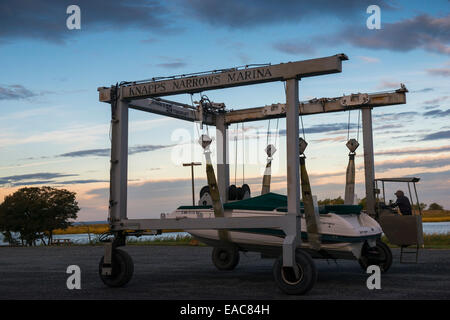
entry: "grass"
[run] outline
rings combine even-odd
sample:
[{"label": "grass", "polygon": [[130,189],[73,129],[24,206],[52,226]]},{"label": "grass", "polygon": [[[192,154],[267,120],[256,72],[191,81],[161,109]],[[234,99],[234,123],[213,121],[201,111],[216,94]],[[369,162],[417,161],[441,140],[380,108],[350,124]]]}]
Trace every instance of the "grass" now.
[{"label": "grass", "polygon": [[97,234],[101,234],[108,231],[109,229],[109,225],[107,224],[93,224],[89,225],[81,225],[71,226],[66,229],[58,229],[54,231],[55,236],[56,235],[73,234],[82,234],[86,233]]},{"label": "grass", "polygon": [[189,246],[205,246],[204,244],[195,239],[191,236],[187,235],[178,235],[175,237],[166,237],[156,238],[152,240],[147,240],[141,241],[138,239],[127,239],[127,245],[153,245],[176,246],[182,245]]},{"label": "grass", "polygon": [[[448,234],[424,234],[424,248],[427,249],[450,249],[450,233],[446,233]],[[399,247],[390,243],[389,242],[385,236],[383,236],[382,240],[391,247],[393,248],[397,248]]]},{"label": "grass", "polygon": [[450,210],[425,210],[424,209],[422,218],[423,222],[450,222]]}]

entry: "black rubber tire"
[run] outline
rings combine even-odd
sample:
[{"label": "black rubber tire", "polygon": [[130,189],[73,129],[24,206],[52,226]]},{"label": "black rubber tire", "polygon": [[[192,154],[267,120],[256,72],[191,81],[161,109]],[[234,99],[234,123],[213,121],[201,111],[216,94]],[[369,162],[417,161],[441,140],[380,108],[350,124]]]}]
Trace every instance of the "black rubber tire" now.
[{"label": "black rubber tire", "polygon": [[250,198],[251,196],[251,192],[250,188],[248,184],[244,184],[242,185],[242,189],[244,193],[244,196],[247,191],[249,195]]},{"label": "black rubber tire", "polygon": [[237,198],[236,196],[237,200],[242,200],[244,196],[244,192],[242,188],[241,187],[237,187],[236,190]]},{"label": "black rubber tire", "polygon": [[361,267],[365,272],[370,265],[376,265],[380,267],[380,272],[384,273],[388,271],[392,264],[393,259],[392,257],[392,253],[390,249],[385,243],[378,239],[374,248],[369,247],[369,246],[366,242],[362,249],[361,257],[358,261]]},{"label": "black rubber tire", "polygon": [[131,279],[133,275],[134,269],[134,265],[131,256],[126,252],[122,250],[118,249],[114,249],[112,256],[112,275],[107,276],[102,274],[102,269],[104,257],[101,258],[99,265],[99,273],[100,277],[104,284],[110,287],[121,287],[127,284]]},{"label": "black rubber tire", "polygon": [[296,262],[300,272],[300,276],[297,280],[291,268],[283,268],[283,260],[282,256],[278,257],[275,261],[273,268],[274,278],[277,285],[284,293],[291,295],[303,295],[310,291],[313,287],[317,280],[317,270],[314,262],[310,255],[306,252],[301,250],[297,250],[296,255]]},{"label": "black rubber tire", "polygon": [[200,191],[200,199],[205,193],[209,193],[209,187],[208,185],[203,187],[202,187]]},{"label": "black rubber tire", "polygon": [[217,269],[222,271],[231,270],[235,269],[239,262],[240,256],[238,248],[233,246],[227,247],[214,247],[212,253],[212,261]]},{"label": "black rubber tire", "polygon": [[237,189],[235,185],[230,185],[228,189],[228,200],[233,201],[231,200],[236,200],[237,198]]}]

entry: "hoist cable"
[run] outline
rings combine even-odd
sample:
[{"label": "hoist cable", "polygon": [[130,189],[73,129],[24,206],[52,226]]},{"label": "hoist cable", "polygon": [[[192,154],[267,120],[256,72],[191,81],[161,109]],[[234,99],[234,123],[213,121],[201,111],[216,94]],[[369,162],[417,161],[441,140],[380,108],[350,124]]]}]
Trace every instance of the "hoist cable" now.
[{"label": "hoist cable", "polygon": [[361,110],[359,110],[358,115],[358,121],[357,136],[357,141],[359,141],[359,137],[360,125],[360,120]]},{"label": "hoist cable", "polygon": [[306,140],[304,126],[303,122],[302,115],[300,115],[301,124],[302,128],[303,138],[306,142]]},{"label": "hoist cable", "polygon": [[349,139],[350,130],[350,110],[348,110],[348,127],[347,138],[347,142],[350,138]]},{"label": "hoist cable", "polygon": [[[200,138],[199,124],[198,122],[200,121],[197,121],[195,111],[194,114],[194,121],[198,136]],[[195,107],[193,99],[193,95],[191,92],[190,96],[191,100],[191,104],[194,109]]]},{"label": "hoist cable", "polygon": [[238,124],[236,124],[236,128],[234,140],[235,140],[235,171],[234,169],[235,173],[235,184],[236,186],[237,178],[237,140],[238,128]]},{"label": "hoist cable", "polygon": [[278,135],[279,119],[280,118],[277,118],[277,122],[275,134],[275,139],[274,146],[276,146],[277,139]]},{"label": "hoist cable", "polygon": [[244,185],[245,183],[245,170],[244,172],[245,164],[245,144],[244,127],[244,123],[242,123],[242,143],[243,155],[242,172],[243,176],[242,179]]}]

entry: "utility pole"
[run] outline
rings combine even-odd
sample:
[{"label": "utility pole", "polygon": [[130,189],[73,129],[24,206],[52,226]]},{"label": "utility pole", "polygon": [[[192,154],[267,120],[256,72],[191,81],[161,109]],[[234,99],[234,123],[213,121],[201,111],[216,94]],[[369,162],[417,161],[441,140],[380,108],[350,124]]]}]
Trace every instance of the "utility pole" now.
[{"label": "utility pole", "polygon": [[195,206],[195,198],[194,181],[194,166],[198,166],[202,164],[198,162],[192,162],[190,163],[183,163],[183,166],[189,166],[191,167],[191,171],[192,189],[192,196],[193,206]]}]

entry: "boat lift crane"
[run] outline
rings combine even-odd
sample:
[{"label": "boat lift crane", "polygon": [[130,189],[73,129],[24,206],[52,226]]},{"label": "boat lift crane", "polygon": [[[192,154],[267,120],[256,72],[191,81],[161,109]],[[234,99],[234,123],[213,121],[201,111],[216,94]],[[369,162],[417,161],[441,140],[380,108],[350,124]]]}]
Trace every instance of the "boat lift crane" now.
[{"label": "boat lift crane", "polygon": [[[315,99],[305,102],[299,102],[299,80],[303,78],[341,72],[342,62],[348,59],[345,53],[327,57],[279,64],[217,70],[208,72],[122,83],[109,87],[98,87],[100,101],[111,104],[112,118],[109,217],[110,230],[114,235],[113,240],[105,244],[105,254],[100,263],[100,274],[103,280],[109,278],[106,284],[110,286],[122,286],[130,280],[133,268],[131,258],[125,257],[124,270],[116,271],[119,267],[115,253],[123,252],[115,249],[126,244],[125,238],[130,231],[140,235],[147,230],[178,229],[184,230],[213,229],[220,230],[246,228],[277,228],[283,230],[285,234],[282,251],[282,260],[283,268],[290,269],[297,275],[296,250],[301,243],[300,232],[300,177],[299,138],[299,114],[304,115],[327,113],[358,109],[362,109],[362,121],[367,207],[370,214],[374,214],[375,203],[374,180],[374,163],[371,109],[377,107],[406,103],[406,88],[403,86],[396,91],[361,95],[357,94],[358,99],[353,99],[349,96],[330,98]],[[129,108],[158,114],[192,122],[199,121],[203,124],[216,126],[217,152],[217,191],[224,202],[228,197],[227,192],[229,184],[228,137],[227,129],[230,124],[276,118],[286,118],[287,180],[287,215],[278,217],[226,217],[187,219],[127,219],[127,168],[128,146],[128,112]],[[210,90],[263,83],[283,80],[286,85],[286,102],[254,108],[237,110],[227,110],[223,107],[205,109],[163,99],[160,97],[186,93],[191,94]]]}]

